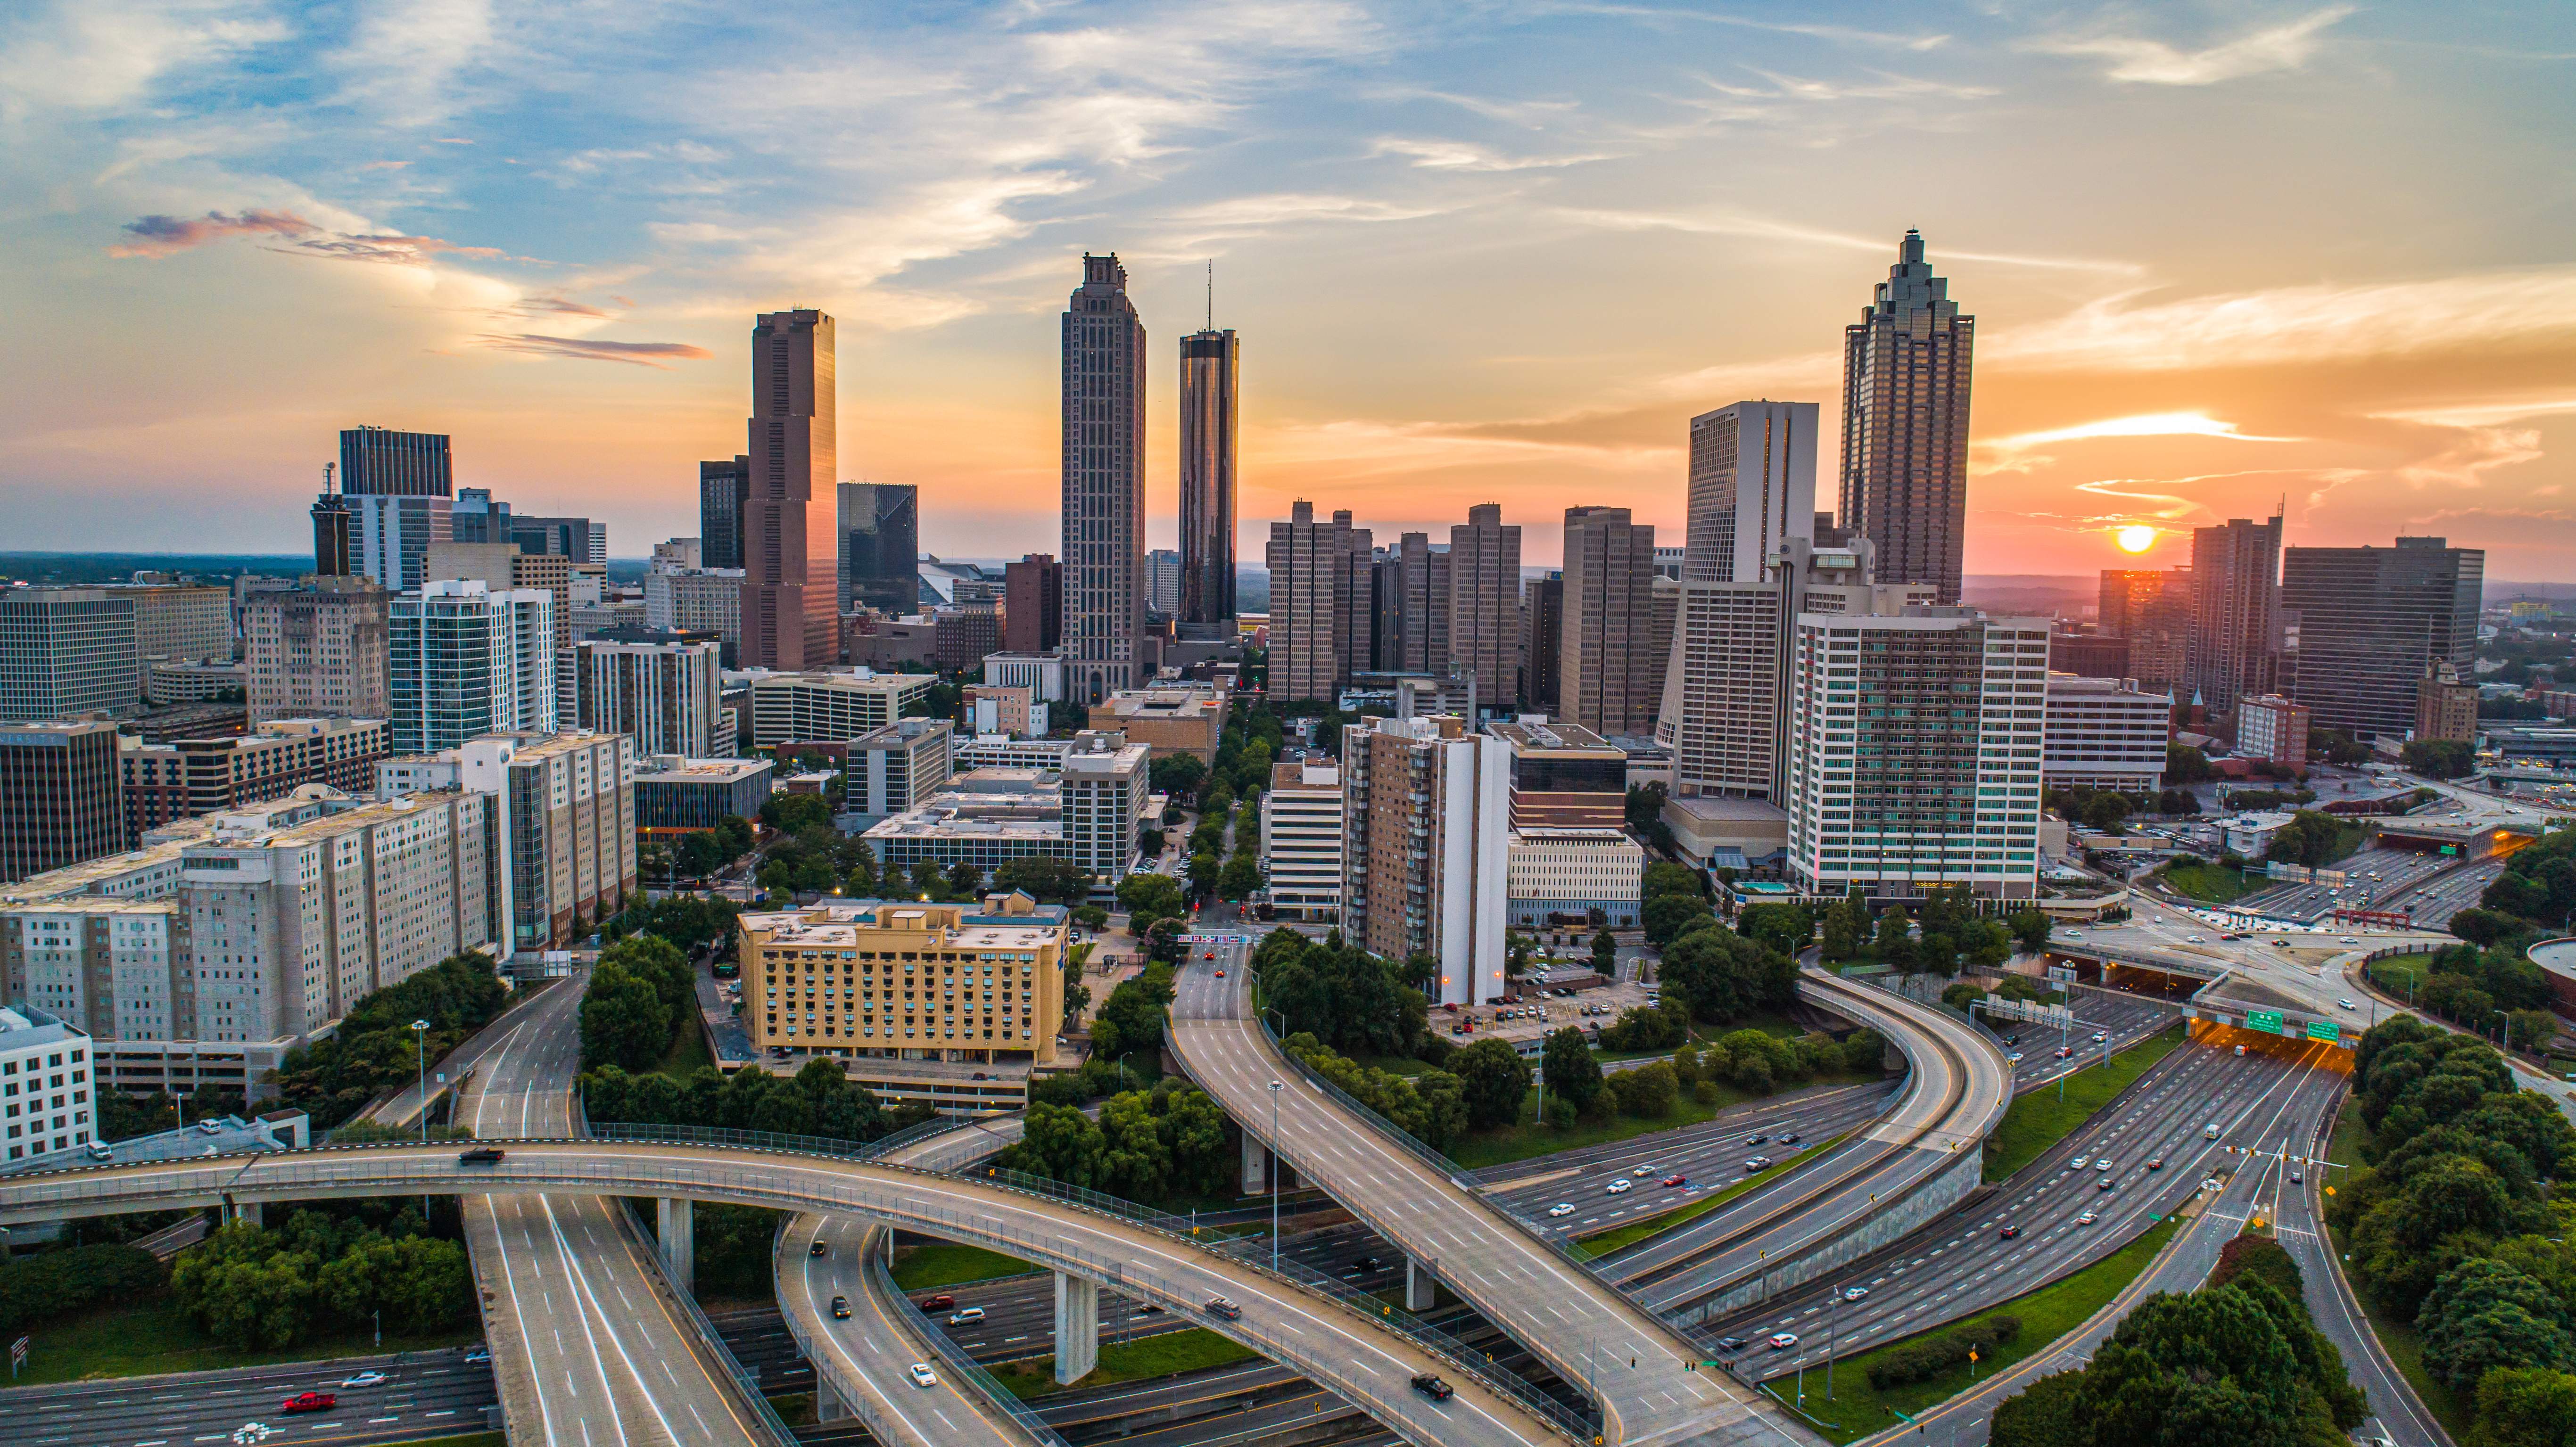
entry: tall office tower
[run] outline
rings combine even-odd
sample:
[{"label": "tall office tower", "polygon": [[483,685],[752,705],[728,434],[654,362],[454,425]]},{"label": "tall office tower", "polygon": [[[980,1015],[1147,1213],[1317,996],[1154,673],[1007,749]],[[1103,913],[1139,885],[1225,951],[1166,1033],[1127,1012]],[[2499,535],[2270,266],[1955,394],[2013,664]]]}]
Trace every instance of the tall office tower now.
[{"label": "tall office tower", "polygon": [[1467,524],[1453,526],[1448,557],[1449,615],[1446,660],[1433,662],[1431,670],[1473,678],[1480,706],[1499,706],[1517,688],[1520,635],[1520,527],[1501,523],[1498,504],[1473,505]]},{"label": "tall office tower", "polygon": [[1236,493],[1239,367],[1239,340],[1235,331],[1211,328],[1182,338],[1178,469],[1181,582],[1176,621],[1185,625],[1227,625],[1236,615]]},{"label": "tall office tower", "polygon": [[1501,996],[1507,911],[1512,763],[1510,746],[1498,736],[1468,733],[1455,715],[1373,718],[1343,727],[1341,762],[1344,831],[1341,927],[1345,937],[1390,960],[1430,953],[1438,964],[1428,993],[1436,1004],[1477,1004]]},{"label": "tall office tower", "polygon": [[1349,511],[1336,511],[1328,523],[1317,523],[1311,501],[1294,502],[1291,521],[1272,523],[1266,557],[1271,580],[1269,669],[1269,696],[1282,701],[1335,700],[1348,681],[1369,638],[1366,605],[1354,603],[1370,589],[1370,531],[1352,528]]},{"label": "tall office tower", "polygon": [[512,530],[513,517],[510,503],[494,500],[489,488],[459,488],[450,510],[450,541],[461,543],[513,543]]},{"label": "tall office tower", "polygon": [[826,667],[837,660],[839,620],[833,597],[837,572],[835,323],[819,310],[801,309],[758,316],[752,338],[752,414],[748,423],[750,485],[743,504],[744,582],[741,659],[745,666],[792,671]]},{"label": "tall office tower", "polygon": [[433,545],[450,541],[452,501],[448,497],[411,494],[343,494],[353,513],[353,571],[393,591],[416,590],[422,582],[427,551]]},{"label": "tall office tower", "polygon": [[1397,544],[1395,581],[1398,592],[1394,609],[1399,615],[1400,654],[1379,659],[1379,667],[1393,672],[1444,673],[1450,660],[1452,591],[1451,550],[1432,546],[1426,532],[1401,533]]},{"label": "tall office tower", "polygon": [[55,719],[93,711],[129,713],[140,703],[142,676],[134,599],[106,589],[21,588],[0,590],[0,721]]},{"label": "tall office tower", "polygon": [[1689,425],[1688,517],[1680,580],[1758,581],[1782,538],[1812,536],[1820,414],[1818,403],[1742,401],[1693,417]]},{"label": "tall office tower", "polygon": [[2288,548],[2281,551],[2280,610],[2298,618],[2298,665],[2291,696],[2311,710],[2314,725],[2363,737],[2402,737],[2416,721],[2417,688],[2429,670],[2447,663],[2459,678],[2472,676],[2484,567],[2483,550],[2451,547],[2440,537],[2398,537],[2393,548]]},{"label": "tall office tower", "polygon": [[253,725],[279,718],[388,718],[391,705],[387,671],[390,594],[369,579],[345,576],[316,578],[309,586],[249,593],[242,603],[248,721]]},{"label": "tall office tower", "polygon": [[1519,700],[1525,708],[1536,712],[1555,708],[1560,686],[1561,671],[1559,658],[1565,588],[1562,570],[1526,582],[1523,601],[1524,633]]},{"label": "tall office tower", "polygon": [[1640,662],[1645,715],[1628,736],[1643,738],[1652,737],[1658,723],[1674,639],[1677,634],[1683,585],[1658,571],[1649,581],[1650,596],[1649,620]]},{"label": "tall office tower", "polygon": [[1394,671],[1402,655],[1406,619],[1402,593],[1403,567],[1398,550],[1373,546],[1366,564],[1373,612],[1364,666],[1373,671]]},{"label": "tall office tower", "polygon": [[450,437],[444,434],[411,433],[370,426],[362,426],[340,432],[340,477],[342,493],[349,496],[393,496],[453,498]]},{"label": "tall office tower", "polygon": [[1609,735],[1652,732],[1660,696],[1647,690],[1660,673],[1660,663],[1651,656],[1654,527],[1632,523],[1629,509],[1597,506],[1570,507],[1565,514],[1562,618],[1556,719]]},{"label": "tall office tower", "polygon": [[2203,704],[2210,722],[2232,720],[2239,699],[2275,690],[2275,659],[2281,645],[2282,603],[2280,583],[2282,518],[2277,514],[2262,525],[2243,518],[2194,530],[2192,629],[2188,647],[2185,701]]},{"label": "tall office tower", "polygon": [[1847,328],[1839,510],[1842,526],[1874,543],[1878,577],[1890,582],[1932,581],[1944,604],[1958,601],[1962,577],[1974,321],[1946,296],[1946,280],[1931,273],[1920,234],[1910,229],[1900,245],[1900,257],[1859,323]]},{"label": "tall office tower", "polygon": [[1061,319],[1062,557],[1065,568],[1065,647],[1070,668],[1069,688],[1076,701],[1089,704],[1143,681],[1137,669],[1143,614],[1144,453],[1146,333],[1126,290],[1126,273],[1116,257],[1084,255],[1084,276]]},{"label": "tall office tower", "polygon": [[0,855],[0,881],[14,881],[128,847],[121,800],[118,734],[112,722],[18,722],[0,728]]},{"label": "tall office tower", "polygon": [[1033,553],[1005,565],[1003,651],[1021,654],[1053,653],[1062,640],[1063,568],[1051,555]]},{"label": "tall office tower", "polygon": [[903,484],[841,483],[838,488],[839,555],[837,569],[838,606],[844,613],[862,605],[888,617],[902,617],[918,610],[920,602],[917,487]]},{"label": "tall office tower", "polygon": [[734,740],[731,718],[721,707],[720,645],[712,642],[621,642],[586,640],[574,647],[576,725],[583,730],[631,736],[638,752],[648,755],[671,754],[691,758],[732,757]]},{"label": "tall office tower", "polygon": [[699,505],[701,524],[702,566],[712,569],[735,569],[744,568],[744,518],[750,483],[749,457],[740,456],[730,459],[699,462]]},{"label": "tall office tower", "polygon": [[326,490],[317,499],[311,510],[315,557],[315,574],[321,577],[348,576],[354,571],[354,515],[346,500],[329,486],[329,474],[326,469]]},{"label": "tall office tower", "polygon": [[498,732],[555,732],[557,714],[552,594],[536,589],[494,591],[481,581],[431,581],[418,593],[392,598],[388,623],[388,677],[393,751],[399,755],[448,749],[479,735]]},{"label": "tall office tower", "polygon": [[231,590],[224,585],[162,584],[108,585],[109,597],[131,600],[134,610],[136,649],[144,660],[227,660],[233,655],[230,616]]},{"label": "tall office tower", "polygon": [[1177,618],[1183,589],[1183,562],[1181,552],[1171,549],[1151,549],[1145,554],[1145,611],[1168,618]]},{"label": "tall office tower", "polygon": [[1932,885],[1964,885],[1983,896],[2022,900],[2035,896],[2049,624],[2045,618],[1988,618],[1960,608],[1914,608],[1901,615],[1800,612],[1791,630],[1787,871],[1791,881],[1809,893],[1839,894],[1855,885],[1871,895],[1912,897]]}]

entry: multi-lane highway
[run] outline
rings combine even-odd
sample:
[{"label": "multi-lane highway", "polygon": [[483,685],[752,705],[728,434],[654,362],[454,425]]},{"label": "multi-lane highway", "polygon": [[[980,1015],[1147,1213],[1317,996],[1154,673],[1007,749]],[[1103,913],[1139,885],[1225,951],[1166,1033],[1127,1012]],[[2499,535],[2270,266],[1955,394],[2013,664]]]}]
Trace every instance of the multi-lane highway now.
[{"label": "multi-lane highway", "polygon": [[[136,1443],[220,1443],[251,1422],[266,1424],[279,1447],[328,1442],[333,1447],[364,1447],[481,1430],[486,1406],[494,1401],[491,1374],[483,1366],[464,1363],[464,1348],[393,1356],[369,1356],[212,1372],[31,1386],[0,1391],[0,1439],[17,1447],[136,1447]],[[276,1410],[285,1398],[312,1391],[336,1393],[338,1405],[329,1412],[287,1417]],[[385,1380],[359,1388],[343,1385],[362,1372],[382,1372]]]},{"label": "multi-lane highway", "polygon": [[[486,1335],[513,1439],[533,1447],[606,1447],[639,1444],[767,1446],[768,1438],[708,1357],[710,1348],[665,1293],[661,1278],[603,1196],[466,1195],[462,1197],[464,1225],[482,1296]],[[581,979],[549,988],[486,1053],[457,1106],[457,1119],[479,1138],[573,1136],[571,1087],[579,1064],[578,1015]]]}]

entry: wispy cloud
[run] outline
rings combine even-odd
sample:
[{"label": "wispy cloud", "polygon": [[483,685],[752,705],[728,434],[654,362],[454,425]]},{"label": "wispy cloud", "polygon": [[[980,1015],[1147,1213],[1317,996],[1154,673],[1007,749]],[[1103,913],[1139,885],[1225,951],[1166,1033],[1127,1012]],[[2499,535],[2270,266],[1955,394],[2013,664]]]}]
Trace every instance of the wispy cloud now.
[{"label": "wispy cloud", "polygon": [[2038,52],[2104,60],[2106,78],[2129,83],[2175,86],[2205,86],[2264,73],[2302,68],[2323,42],[2323,31],[2355,12],[2352,5],[2335,5],[2198,50],[2186,50],[2149,37],[2112,33],[2052,35],[2025,41],[2024,48]]},{"label": "wispy cloud", "polygon": [[2006,451],[2016,451],[2065,441],[2160,436],[2195,436],[2254,442],[2296,442],[2304,439],[2243,433],[2236,424],[2197,412],[2167,412],[2116,417],[1982,440],[1979,445]]},{"label": "wispy cloud", "polygon": [[200,218],[157,214],[143,216],[121,228],[134,239],[109,247],[109,255],[121,258],[163,258],[198,246],[236,236],[264,237],[268,249],[294,254],[341,260],[417,265],[443,255],[495,260],[507,254],[496,248],[462,245],[434,237],[389,233],[352,233],[330,230],[291,212],[251,209],[239,213],[209,212]]},{"label": "wispy cloud", "polygon": [[9,18],[0,22],[0,117],[16,119],[48,106],[94,111],[139,101],[174,72],[227,62],[291,34],[289,26],[261,3],[235,4],[220,0],[33,0],[4,9]]},{"label": "wispy cloud", "polygon": [[2101,298],[2053,320],[1981,333],[1978,360],[2024,367],[2083,367],[2130,371],[2254,365],[2461,350],[2576,333],[2576,265],[2381,282],[2323,283],[2152,302],[2132,293]]},{"label": "wispy cloud", "polygon": [[616,362],[667,369],[669,360],[706,360],[714,355],[708,349],[690,344],[666,342],[624,342],[522,333],[478,335],[474,343],[481,347],[543,357]]},{"label": "wispy cloud", "polygon": [[1414,166],[1425,169],[1471,172],[1509,172],[1570,167],[1614,158],[1615,152],[1593,152],[1561,155],[1511,156],[1467,141],[1388,137],[1377,140],[1367,153],[1371,157],[1396,156],[1409,158]]},{"label": "wispy cloud", "polygon": [[[1784,219],[1713,208],[1688,211],[1627,210],[1597,207],[1554,207],[1549,214],[1583,225],[1611,230],[1638,231],[1668,230],[1693,234],[1786,241],[1894,256],[1896,245],[1889,240],[1844,233]],[[2036,256],[1944,248],[1941,252],[1942,261],[1967,261],[2036,268],[2133,275],[2143,270],[2137,264],[2121,260]]]},{"label": "wispy cloud", "polygon": [[346,78],[340,99],[403,127],[444,120],[464,104],[454,85],[459,74],[474,64],[495,36],[491,0],[404,0],[401,4],[360,7],[358,24],[349,44],[331,59]]}]

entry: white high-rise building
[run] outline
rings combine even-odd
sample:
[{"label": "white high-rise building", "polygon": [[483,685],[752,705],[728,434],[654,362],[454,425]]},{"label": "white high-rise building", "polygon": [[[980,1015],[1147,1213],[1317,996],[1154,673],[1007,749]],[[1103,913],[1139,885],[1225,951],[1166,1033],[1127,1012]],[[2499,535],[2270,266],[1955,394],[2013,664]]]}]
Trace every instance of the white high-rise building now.
[{"label": "white high-rise building", "polygon": [[1913,897],[1929,886],[1963,885],[1982,895],[2018,900],[2035,896],[2050,620],[2039,618],[1986,618],[1968,609],[1918,606],[1899,614],[1802,611],[1792,625],[1786,865],[1790,880],[1814,894],[1841,894],[1853,885],[1872,895]]},{"label": "white high-rise building", "polygon": [[493,732],[552,733],[558,728],[553,594],[543,589],[494,590],[479,580],[440,580],[390,600],[388,681],[393,750],[397,753],[433,752]]},{"label": "white high-rise building", "polygon": [[1781,543],[1792,537],[1812,539],[1820,417],[1819,403],[1742,401],[1696,416],[1690,420],[1687,530],[1679,581],[1759,581]]},{"label": "white high-rise building", "polygon": [[1344,821],[1340,771],[1330,758],[1285,761],[1274,765],[1271,785],[1260,801],[1262,864],[1269,898],[1280,919],[1329,923],[1339,919],[1342,889]]},{"label": "white high-rise building", "polygon": [[2134,680],[2086,677],[2052,672],[2047,681],[2043,774],[2049,788],[2082,787],[2153,796],[2161,790],[2174,701],[2169,694],[2142,690]]}]

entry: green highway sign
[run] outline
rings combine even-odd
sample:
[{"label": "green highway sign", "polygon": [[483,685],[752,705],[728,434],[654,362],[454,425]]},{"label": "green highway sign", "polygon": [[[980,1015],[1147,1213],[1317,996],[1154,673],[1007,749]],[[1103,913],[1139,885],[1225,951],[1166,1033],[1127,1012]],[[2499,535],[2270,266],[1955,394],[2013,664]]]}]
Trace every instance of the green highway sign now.
[{"label": "green highway sign", "polygon": [[2248,1010],[2246,1017],[2246,1028],[2259,1032],[2278,1034],[2285,1033],[2282,1014],[2278,1011]]},{"label": "green highway sign", "polygon": [[2332,1044],[2339,1043],[2339,1025],[2334,1021],[2316,1021],[2308,1024],[2306,1032],[2308,1039]]}]

